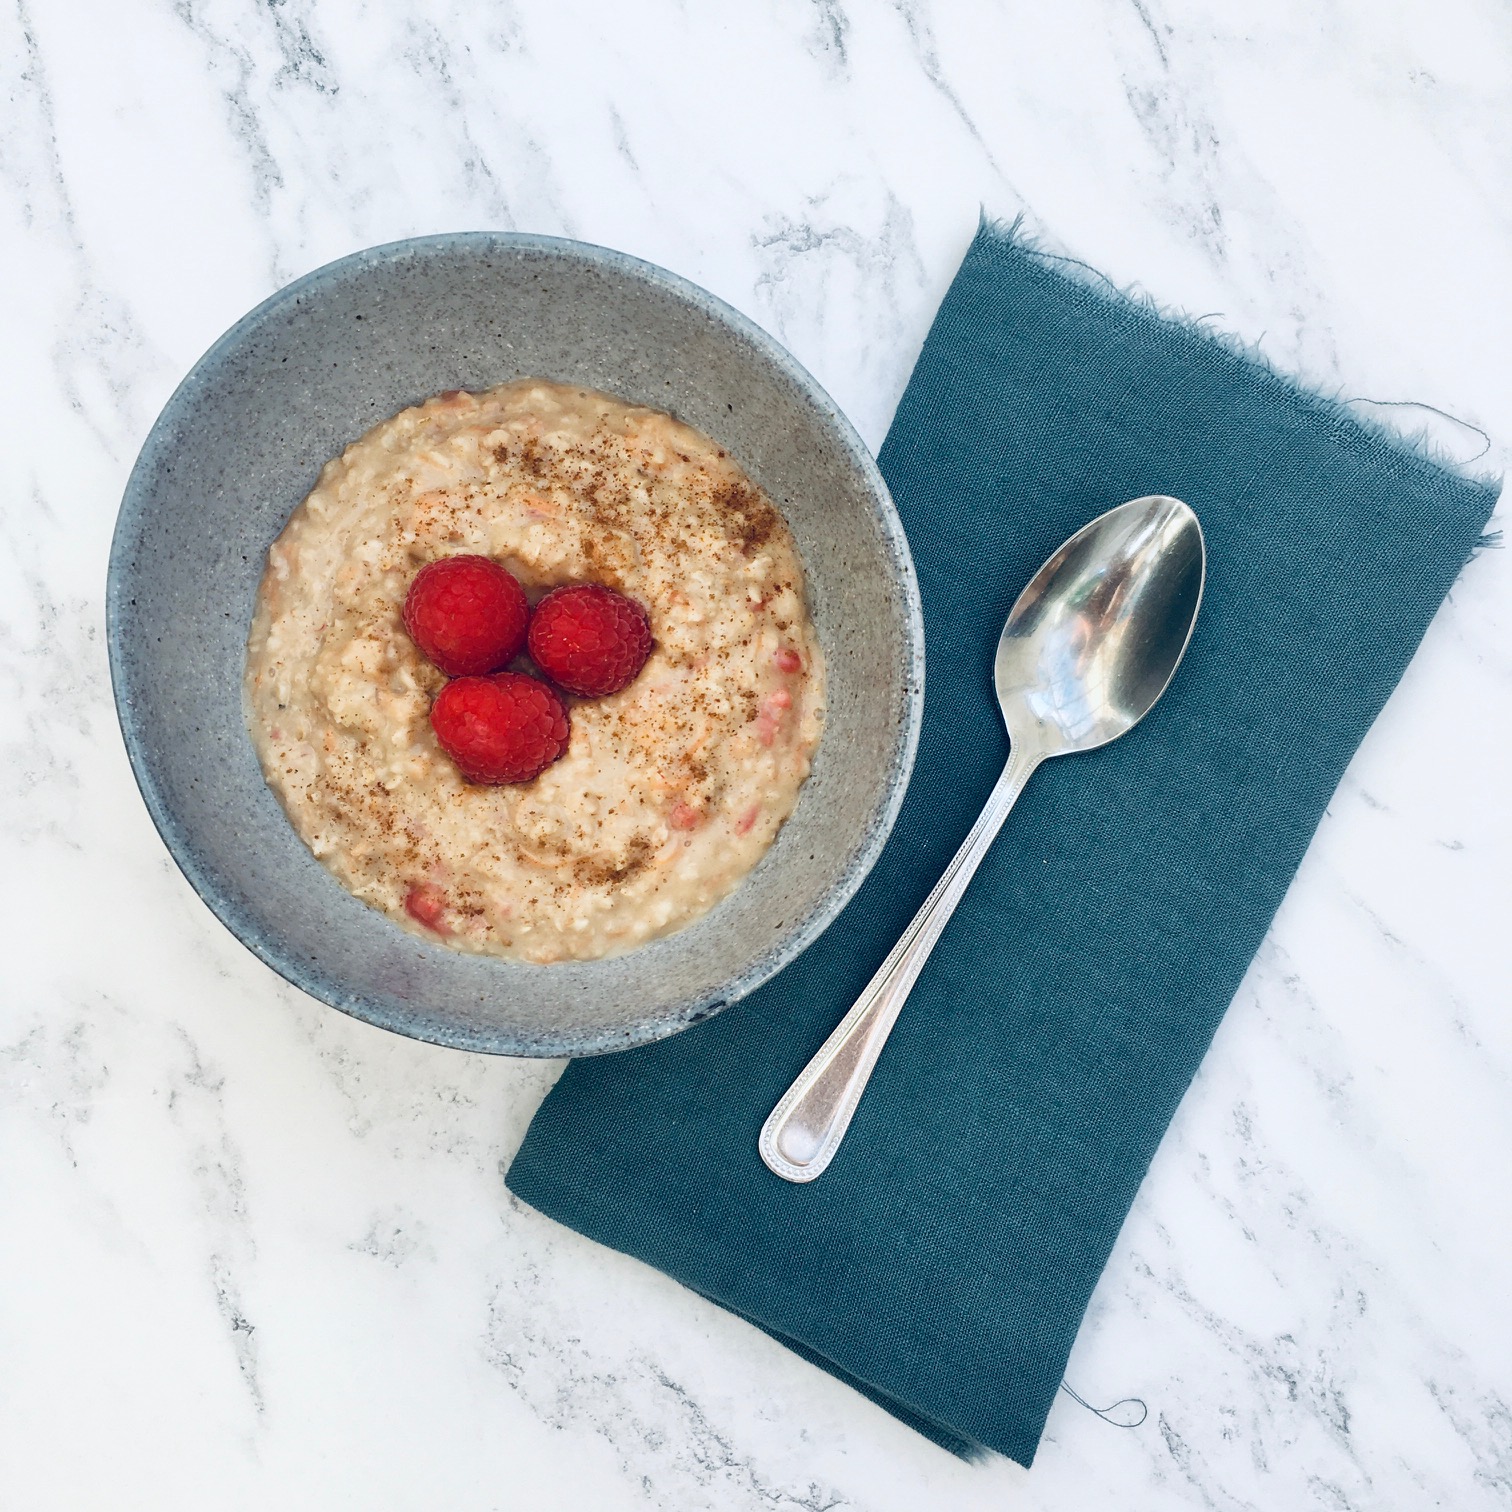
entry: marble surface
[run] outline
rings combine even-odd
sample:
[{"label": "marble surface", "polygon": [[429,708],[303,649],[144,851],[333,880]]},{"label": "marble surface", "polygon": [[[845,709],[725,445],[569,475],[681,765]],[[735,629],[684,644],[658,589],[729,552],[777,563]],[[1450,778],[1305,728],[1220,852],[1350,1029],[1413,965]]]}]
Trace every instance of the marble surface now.
[{"label": "marble surface", "polygon": [[[0,506],[0,932],[0,1503],[10,1512],[60,1508],[859,1509],[1503,1508],[1512,1505],[1512,1049],[1511,552],[1474,560],[1353,767],[1145,1185],[1083,1328],[1068,1380],[1095,1403],[1135,1393],[1150,1405],[1143,1427],[1115,1429],[1063,1396],[1034,1469],[958,1463],[769,1340],[642,1267],[561,1231],[506,1196],[499,1174],[558,1066],[473,1058],[401,1041],[327,1011],[275,979],[220,928],[173,869],[138,800],[112,715],[101,627],[104,568],[115,509],[130,462],[170,388],[223,328],[285,280],[362,245],[435,230],[507,226],[591,239],[653,259],[711,287],[788,343],[877,444],[979,212],[1020,214],[1053,246],[1243,338],[1328,391],[1447,409],[1491,437],[1483,467],[1505,469],[1512,435],[1511,17],[1496,0],[978,2],[774,0],[705,7],[672,1],[8,0],[0,8]],[[1381,410],[1469,458],[1481,435],[1421,410]]]}]

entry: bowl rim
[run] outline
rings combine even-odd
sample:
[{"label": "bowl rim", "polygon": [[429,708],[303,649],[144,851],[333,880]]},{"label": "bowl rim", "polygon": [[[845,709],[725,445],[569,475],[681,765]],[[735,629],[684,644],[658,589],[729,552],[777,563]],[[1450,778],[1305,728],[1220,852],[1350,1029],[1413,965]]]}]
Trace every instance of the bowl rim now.
[{"label": "bowl rim", "polygon": [[[793,962],[835,921],[864,882],[891,836],[911,779],[919,742],[924,702],[925,648],[921,597],[911,550],[886,481],[855,427],[816,379],[776,338],[724,300],[679,274],[619,250],[569,238],[510,231],[461,231],[430,234],[381,243],[324,263],[277,289],[234,323],[204,352],[175,387],[144,438],[123,491],[111,542],[106,579],[105,630],[114,704],[133,776],[155,827],[174,863],[217,920],[249,951],[288,983],[349,1017],[428,1043],[478,1053],[533,1057],[583,1056],[627,1049],[669,1037],[732,1006]],[[906,660],[902,739],[895,746],[888,791],[850,865],[823,893],[805,920],[757,959],[698,1000],[682,1000],[632,1027],[586,1037],[570,1046],[510,1037],[507,1033],[425,1025],[425,1033],[372,1006],[360,992],[343,993],[265,935],[222,890],[160,788],[148,742],[139,723],[123,640],[128,590],[124,580],[126,556],[152,506],[147,482],[176,441],[177,419],[245,340],[273,317],[331,280],[389,262],[457,249],[535,255],[585,264],[651,285],[702,312],[749,343],[791,382],[826,423],[865,482],[900,594]]]}]

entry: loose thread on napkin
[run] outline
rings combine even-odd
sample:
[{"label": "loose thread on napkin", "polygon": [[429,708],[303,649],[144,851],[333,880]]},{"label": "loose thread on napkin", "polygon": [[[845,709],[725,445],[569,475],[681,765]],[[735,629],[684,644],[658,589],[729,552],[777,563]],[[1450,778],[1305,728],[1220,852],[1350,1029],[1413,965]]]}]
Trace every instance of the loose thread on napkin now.
[{"label": "loose thread on napkin", "polygon": [[[1348,397],[1302,386],[1294,375],[1283,372],[1260,347],[1263,336],[1250,341],[1234,332],[1204,324],[1224,313],[1211,311],[1197,317],[1164,304],[1136,284],[1121,285],[1104,272],[1081,259],[1045,249],[1022,211],[1007,224],[981,209],[978,234],[991,233],[1039,262],[1069,265],[1081,271],[1082,281],[1106,286],[1115,301],[1125,302],[1171,324],[1199,331],[1236,356],[1264,370],[1293,396],[1302,397],[1322,415],[1332,411],[1349,416],[1350,421],[1389,444],[1423,461],[1451,471],[1467,469],[1487,455],[1493,444],[1488,432],[1473,424],[1425,402],[1406,400],[1375,400],[1362,396]],[[1384,407],[1417,408],[1431,411],[1483,437],[1483,450],[1467,460],[1457,459],[1425,432],[1411,434],[1348,408],[1355,403]],[[1499,487],[1499,479],[1468,473],[1466,481]],[[1483,536],[1470,555],[1494,543]]]},{"label": "loose thread on napkin", "polygon": [[[1148,1408],[1143,1399],[1135,1397],[1121,1399],[1103,1408],[1095,1407],[1063,1380],[1059,1385],[1071,1398],[1096,1416],[1115,1427],[1128,1429],[1139,1428],[1148,1418]],[[1136,1407],[1139,1415],[1130,1421],[1121,1421],[1111,1415],[1123,1407]]]},{"label": "loose thread on napkin", "polygon": [[1344,405],[1357,403],[1383,407],[1415,408],[1430,411],[1480,436],[1484,443],[1481,450],[1462,464],[1467,466],[1481,459],[1492,449],[1492,438],[1484,429],[1434,405],[1419,401],[1397,400],[1378,400],[1363,396],[1354,396],[1340,400]]},{"label": "loose thread on napkin", "polygon": [[[1073,265],[1084,270],[1109,287],[1116,296],[1127,297],[1127,291],[1120,288],[1109,276],[1085,261],[1062,254],[1051,253],[1031,244],[1023,227],[1024,216],[1020,215],[1014,220],[1005,235],[1019,242],[1034,256],[1044,261],[1059,262]],[[1211,317],[1202,316],[1195,319],[1199,321]]]}]

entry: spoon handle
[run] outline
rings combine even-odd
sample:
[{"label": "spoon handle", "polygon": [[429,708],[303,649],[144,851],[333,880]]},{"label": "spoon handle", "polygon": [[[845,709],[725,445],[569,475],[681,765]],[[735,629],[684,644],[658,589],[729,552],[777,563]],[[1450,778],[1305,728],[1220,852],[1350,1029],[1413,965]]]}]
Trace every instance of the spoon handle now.
[{"label": "spoon handle", "polygon": [[795,1184],[812,1181],[825,1171],[838,1150],[884,1044],[920,972],[995,837],[1041,757],[1016,746],[974,826],[906,930],[858,999],[768,1116],[758,1139],[760,1158],[774,1173]]}]

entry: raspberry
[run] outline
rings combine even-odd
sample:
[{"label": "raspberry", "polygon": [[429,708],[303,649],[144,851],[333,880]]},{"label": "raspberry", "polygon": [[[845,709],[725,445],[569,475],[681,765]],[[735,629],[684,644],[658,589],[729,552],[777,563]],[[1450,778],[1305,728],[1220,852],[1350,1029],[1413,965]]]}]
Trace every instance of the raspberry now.
[{"label": "raspberry", "polygon": [[450,932],[444,921],[446,899],[442,890],[430,883],[420,883],[411,887],[405,896],[404,907],[407,913],[418,922],[438,933],[445,934]]},{"label": "raspberry", "polygon": [[527,783],[563,755],[567,748],[570,730],[567,712],[553,690],[540,680],[518,673],[505,672],[486,677],[471,676],[454,679],[441,690],[431,709],[430,721],[438,742],[469,781],[480,784]]},{"label": "raspberry", "polygon": [[639,604],[600,584],[580,584],[556,588],[538,603],[529,624],[528,652],[541,670],[561,687],[582,697],[599,697],[619,691],[632,682],[651,653],[652,637],[647,613]]},{"label": "raspberry", "polygon": [[668,815],[668,823],[671,829],[687,831],[697,827],[703,818],[700,810],[680,801],[673,805]]},{"label": "raspberry", "polygon": [[486,674],[499,669],[519,653],[524,644],[529,611],[523,588],[505,568],[488,558],[471,554],[444,558],[424,566],[411,583],[403,608],[404,624],[414,642],[435,666],[450,676]]}]

